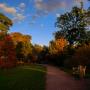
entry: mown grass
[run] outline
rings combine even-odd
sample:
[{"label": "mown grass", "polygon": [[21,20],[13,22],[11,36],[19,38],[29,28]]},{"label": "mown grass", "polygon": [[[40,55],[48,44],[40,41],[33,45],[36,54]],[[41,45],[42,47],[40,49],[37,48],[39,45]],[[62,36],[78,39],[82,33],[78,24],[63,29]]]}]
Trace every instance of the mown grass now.
[{"label": "mown grass", "polygon": [[0,90],[45,90],[45,78],[46,68],[42,66],[38,65],[24,65],[26,66],[21,66],[11,69],[6,69],[8,70],[4,69],[5,70],[0,69]]}]

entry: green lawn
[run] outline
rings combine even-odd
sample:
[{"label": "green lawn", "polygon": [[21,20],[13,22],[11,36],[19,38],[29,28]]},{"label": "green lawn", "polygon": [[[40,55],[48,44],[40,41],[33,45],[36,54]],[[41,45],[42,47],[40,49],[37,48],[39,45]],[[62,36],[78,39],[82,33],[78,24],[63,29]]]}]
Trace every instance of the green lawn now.
[{"label": "green lawn", "polygon": [[27,65],[23,66],[20,66],[12,69],[4,70],[0,70],[0,90],[45,90],[45,76],[46,68],[42,66],[38,65],[31,65],[25,66]]}]

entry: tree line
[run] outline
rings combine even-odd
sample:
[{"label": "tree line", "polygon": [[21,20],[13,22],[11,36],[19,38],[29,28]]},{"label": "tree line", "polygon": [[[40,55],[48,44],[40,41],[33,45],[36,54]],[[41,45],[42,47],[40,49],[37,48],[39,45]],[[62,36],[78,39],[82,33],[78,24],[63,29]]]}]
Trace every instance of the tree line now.
[{"label": "tree line", "polygon": [[55,26],[60,29],[58,31],[54,33],[54,39],[49,42],[49,46],[42,46],[37,44],[33,45],[31,42],[32,38],[32,36],[23,34],[18,32],[8,33],[9,28],[13,25],[12,20],[11,20],[7,17],[1,13],[0,14],[0,67],[6,67],[15,66],[17,62],[20,63],[42,63],[47,63],[56,65],[62,67],[71,67],[80,65],[84,65],[89,66],[90,64],[90,30],[89,32],[90,26],[90,8],[87,9],[87,10],[83,8],[82,4],[81,7],[73,7],[71,11],[69,12],[67,12],[57,17],[55,25]]}]

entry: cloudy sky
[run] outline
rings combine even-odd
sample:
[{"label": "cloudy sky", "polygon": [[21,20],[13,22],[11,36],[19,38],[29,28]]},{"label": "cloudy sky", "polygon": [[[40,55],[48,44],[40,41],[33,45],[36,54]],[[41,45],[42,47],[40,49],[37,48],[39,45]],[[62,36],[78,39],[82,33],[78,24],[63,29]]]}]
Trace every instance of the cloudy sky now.
[{"label": "cloudy sky", "polygon": [[24,34],[28,34],[32,36],[32,43],[35,44],[35,43],[43,45],[48,45],[49,41],[53,39],[54,37],[53,38],[53,34],[57,29],[55,27],[55,25],[56,19],[59,15],[71,10],[72,6],[78,5],[79,6],[80,6],[80,2],[83,1],[84,3],[84,8],[86,8],[90,6],[90,2],[87,2],[87,0],[0,0],[0,12],[5,14],[7,16],[13,20],[13,25],[10,29],[10,32],[20,32]]}]

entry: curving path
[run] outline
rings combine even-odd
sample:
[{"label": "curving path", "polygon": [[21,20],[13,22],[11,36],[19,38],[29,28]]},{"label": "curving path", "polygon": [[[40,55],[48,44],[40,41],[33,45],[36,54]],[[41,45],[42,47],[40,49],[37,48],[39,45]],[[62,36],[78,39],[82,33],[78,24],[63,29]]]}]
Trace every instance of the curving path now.
[{"label": "curving path", "polygon": [[66,73],[59,69],[55,67],[51,66],[47,66],[49,65],[45,66],[47,67],[46,83],[46,90],[90,90],[84,85],[86,85],[84,81],[85,80],[76,80],[72,77]]}]

